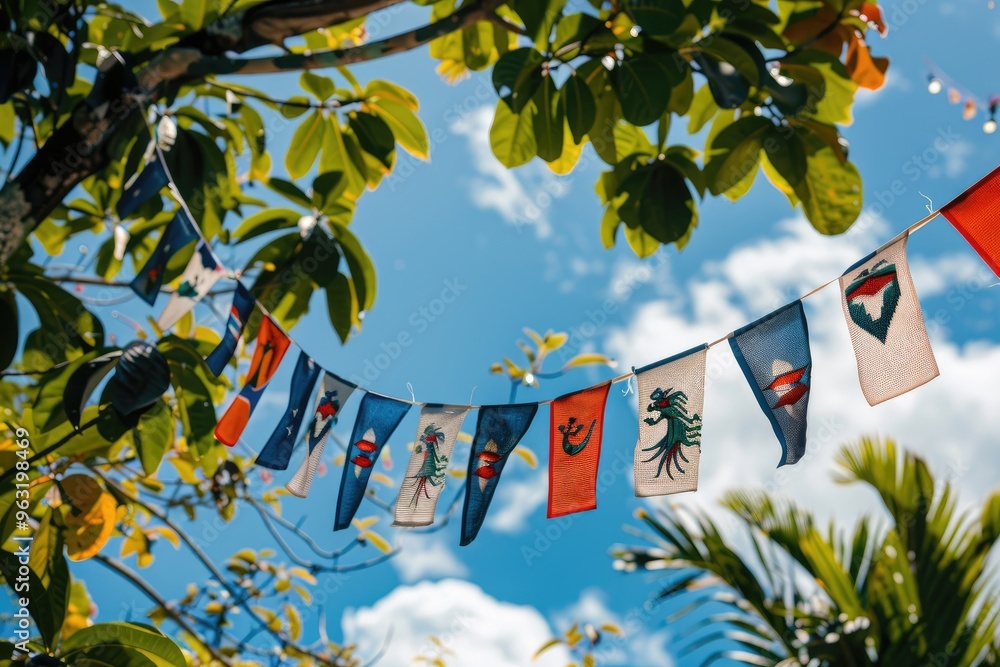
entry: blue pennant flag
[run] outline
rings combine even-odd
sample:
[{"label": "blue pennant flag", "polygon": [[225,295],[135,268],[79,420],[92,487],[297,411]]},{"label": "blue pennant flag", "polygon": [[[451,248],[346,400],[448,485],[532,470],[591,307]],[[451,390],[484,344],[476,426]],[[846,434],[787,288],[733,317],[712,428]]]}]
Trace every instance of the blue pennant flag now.
[{"label": "blue pennant flag", "polygon": [[486,406],[479,408],[477,427],[470,454],[462,523],[461,546],[468,545],[474,540],[484,520],[504,466],[510,454],[528,429],[538,409],[538,403],[512,405]]},{"label": "blue pennant flag", "polygon": [[159,159],[154,159],[147,163],[143,169],[131,184],[125,190],[119,200],[116,209],[119,218],[124,219],[168,184],[169,179],[165,170]]},{"label": "blue pennant flag", "polygon": [[806,452],[807,409],[811,384],[811,358],[807,325],[801,301],[796,301],[736,331],[730,341],[733,352],[762,409],[769,419],[782,448],[782,456],[779,466],[796,463]]},{"label": "blue pennant flag", "polygon": [[362,500],[372,469],[383,447],[409,409],[411,404],[370,393],[366,393],[362,400],[354,427],[344,466],[337,505],[334,530],[340,530],[349,526]]},{"label": "blue pennant flag", "polygon": [[166,266],[171,257],[182,248],[199,237],[192,223],[181,209],[168,224],[163,233],[155,249],[141,270],[132,281],[130,285],[137,295],[149,304],[153,305],[162,285]]},{"label": "blue pennant flag", "polygon": [[239,340],[248,319],[252,313],[255,305],[255,299],[241,283],[237,281],[237,287],[235,291],[227,324],[221,341],[205,360],[209,368],[216,376],[220,375],[234,354]]},{"label": "blue pennant flag", "polygon": [[284,470],[288,467],[295,441],[304,416],[308,409],[308,403],[321,368],[304,352],[300,352],[293,374],[289,391],[289,402],[286,410],[269,439],[257,457],[255,464],[275,470]]}]

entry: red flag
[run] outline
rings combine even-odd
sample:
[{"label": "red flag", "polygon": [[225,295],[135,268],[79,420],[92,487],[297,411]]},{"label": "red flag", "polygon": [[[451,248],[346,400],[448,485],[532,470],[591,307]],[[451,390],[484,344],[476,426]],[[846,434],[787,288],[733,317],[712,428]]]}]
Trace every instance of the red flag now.
[{"label": "red flag", "polygon": [[971,188],[944,207],[941,212],[961,234],[996,274],[1000,278],[1000,168],[997,168]]},{"label": "red flag", "polygon": [[584,390],[558,398],[551,405],[549,482],[548,517],[551,518],[596,508],[596,486],[602,437],[605,405],[611,384],[601,386]]},{"label": "red flag", "polygon": [[269,382],[276,372],[290,343],[289,339],[268,317],[264,316],[261,322],[254,354],[244,387],[217,424],[215,431],[216,439],[230,447],[235,445],[246,427],[252,413]]}]

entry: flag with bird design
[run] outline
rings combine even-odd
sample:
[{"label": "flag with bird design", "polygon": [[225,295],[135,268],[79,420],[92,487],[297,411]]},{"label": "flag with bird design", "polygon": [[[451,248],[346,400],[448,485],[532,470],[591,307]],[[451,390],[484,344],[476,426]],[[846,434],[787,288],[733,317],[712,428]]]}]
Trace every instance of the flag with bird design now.
[{"label": "flag with bird design", "polygon": [[321,369],[311,357],[301,350],[290,383],[288,405],[284,414],[255,460],[255,464],[275,470],[285,470],[288,466],[301,423],[308,409],[308,403],[317,378]]},{"label": "flag with bird design", "polygon": [[596,487],[603,431],[605,406],[611,383],[575,392],[558,398],[552,402],[550,412],[550,429],[549,486],[547,516],[552,518],[597,508]]},{"label": "flag with bird design", "polygon": [[314,477],[322,458],[328,436],[338,421],[341,410],[356,388],[353,384],[347,382],[330,373],[325,373],[321,385],[315,408],[307,427],[306,436],[307,449],[301,465],[286,487],[289,492],[299,497],[306,497],[311,487]]},{"label": "flag with bird design", "polygon": [[900,240],[858,262],[839,278],[843,309],[856,357],[861,388],[870,405],[875,405],[905,393],[930,381],[939,373],[926,328],[921,308],[908,267],[907,256],[907,234]]},{"label": "flag with bird design", "polygon": [[395,506],[393,526],[425,526],[433,523],[436,505],[445,485],[448,467],[461,426],[469,409],[440,405],[425,405],[421,411],[417,429],[417,435]]},{"label": "flag with bird design", "polygon": [[782,448],[782,456],[778,467],[796,463],[806,452],[807,410],[811,384],[811,359],[808,330],[802,303],[798,300],[736,331],[729,340],[733,352],[761,408],[769,420]]},{"label": "flag with bird design", "polygon": [[634,451],[634,470],[635,494],[639,497],[659,496],[697,490],[701,448],[701,433],[703,416],[707,344],[695,348],[647,366],[635,370],[639,412],[638,440]]}]

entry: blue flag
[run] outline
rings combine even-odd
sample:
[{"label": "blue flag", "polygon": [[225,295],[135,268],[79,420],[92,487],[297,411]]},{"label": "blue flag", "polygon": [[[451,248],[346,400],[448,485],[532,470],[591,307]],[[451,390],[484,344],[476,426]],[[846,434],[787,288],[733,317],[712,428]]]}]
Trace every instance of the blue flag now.
[{"label": "blue flag", "polygon": [[127,188],[119,199],[116,209],[119,218],[124,219],[168,184],[169,180],[166,172],[159,159],[154,159],[146,164],[143,170]]},{"label": "blue flag", "polygon": [[528,429],[538,409],[537,403],[512,405],[486,406],[479,408],[477,427],[470,454],[462,523],[461,546],[468,545],[474,540],[484,520],[504,466],[510,454]]},{"label": "blue flag", "polygon": [[155,249],[140,272],[136,276],[130,285],[137,295],[152,306],[155,301],[163,282],[163,276],[168,262],[175,253],[188,244],[197,239],[198,235],[193,225],[184,212],[180,210],[168,224],[163,233]]},{"label": "blue flag", "polygon": [[807,325],[801,301],[796,301],[747,326],[736,331],[730,341],[733,352],[762,409],[769,419],[782,448],[782,456],[779,466],[796,463],[806,451],[806,419],[811,380],[811,358]]},{"label": "blue flag", "polygon": [[241,283],[238,281],[226,327],[221,341],[205,360],[209,368],[216,376],[220,375],[234,354],[240,337],[248,319],[252,313],[255,305],[255,299]]},{"label": "blue flag", "polygon": [[383,447],[409,409],[411,404],[370,393],[366,393],[362,400],[354,427],[343,471],[337,506],[334,530],[339,530],[349,526],[362,500],[372,469]]},{"label": "blue flag", "polygon": [[320,372],[320,367],[304,352],[300,352],[293,374],[289,391],[289,402],[286,410],[269,439],[257,457],[255,464],[275,470],[285,470],[288,466],[299,429],[307,410],[313,387]]}]

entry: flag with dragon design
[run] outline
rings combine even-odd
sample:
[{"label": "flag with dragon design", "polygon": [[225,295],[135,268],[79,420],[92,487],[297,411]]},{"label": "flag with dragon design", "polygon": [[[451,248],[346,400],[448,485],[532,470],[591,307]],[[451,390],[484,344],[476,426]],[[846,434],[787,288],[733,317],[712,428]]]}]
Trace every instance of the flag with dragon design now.
[{"label": "flag with dragon design", "polygon": [[547,510],[547,517],[552,518],[597,508],[596,488],[603,430],[605,406],[610,387],[610,383],[562,396],[551,403],[550,418],[549,492]]}]

